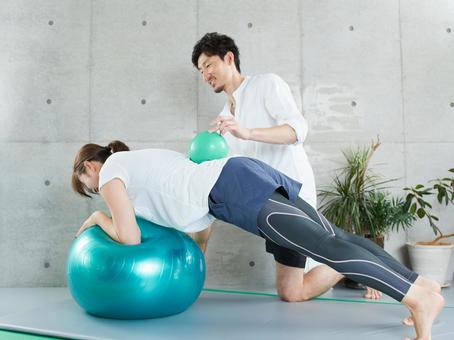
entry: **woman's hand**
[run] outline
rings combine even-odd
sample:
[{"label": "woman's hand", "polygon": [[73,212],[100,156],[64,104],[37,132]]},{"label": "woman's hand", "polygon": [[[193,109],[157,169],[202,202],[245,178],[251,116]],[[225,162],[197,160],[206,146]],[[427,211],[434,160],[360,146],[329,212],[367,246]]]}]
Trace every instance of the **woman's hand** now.
[{"label": "woman's hand", "polygon": [[99,216],[101,214],[103,214],[103,212],[99,211],[95,211],[88,217],[77,232],[75,237],[78,237],[83,231],[92,226],[96,224],[98,224]]}]

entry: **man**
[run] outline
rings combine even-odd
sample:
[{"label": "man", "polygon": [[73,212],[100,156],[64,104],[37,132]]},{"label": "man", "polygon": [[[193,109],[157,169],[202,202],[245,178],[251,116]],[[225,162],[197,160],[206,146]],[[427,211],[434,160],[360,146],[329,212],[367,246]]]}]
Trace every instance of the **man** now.
[{"label": "man", "polygon": [[[298,109],[288,86],[281,78],[273,74],[266,74],[254,76],[245,76],[241,74],[238,46],[230,37],[216,33],[207,33],[193,48],[192,63],[200,71],[205,82],[211,86],[216,93],[224,92],[227,96],[227,101],[222,111],[213,123],[213,131],[217,130],[226,137],[231,152],[262,160],[289,176],[303,183],[300,197],[316,208],[316,192],[313,172],[303,147],[303,143],[307,134],[307,124]],[[298,252],[287,249],[266,241],[266,250],[274,255],[276,262],[276,285],[279,296],[285,301],[293,302],[307,300],[323,293],[339,281],[343,276],[327,266],[311,261],[317,265],[305,274],[306,257]],[[192,236],[204,251],[212,228]],[[380,292],[370,289],[365,296],[374,299],[381,297]]]}]

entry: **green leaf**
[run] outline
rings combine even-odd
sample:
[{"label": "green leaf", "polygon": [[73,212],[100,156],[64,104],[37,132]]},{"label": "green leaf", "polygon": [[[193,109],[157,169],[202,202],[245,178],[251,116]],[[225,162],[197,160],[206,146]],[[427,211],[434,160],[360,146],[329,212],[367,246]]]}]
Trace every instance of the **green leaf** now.
[{"label": "green leaf", "polygon": [[417,208],[417,204],[415,203],[414,202],[411,206],[410,211],[411,214],[415,214]]},{"label": "green leaf", "polygon": [[442,192],[439,192],[437,196],[437,199],[440,204],[441,204],[444,196]]},{"label": "green leaf", "polygon": [[423,186],[425,185],[419,184],[415,186],[415,190],[416,188],[417,190],[425,187]]},{"label": "green leaf", "polygon": [[419,218],[423,218],[426,214],[425,210],[423,208],[419,208],[417,211],[417,214]]}]

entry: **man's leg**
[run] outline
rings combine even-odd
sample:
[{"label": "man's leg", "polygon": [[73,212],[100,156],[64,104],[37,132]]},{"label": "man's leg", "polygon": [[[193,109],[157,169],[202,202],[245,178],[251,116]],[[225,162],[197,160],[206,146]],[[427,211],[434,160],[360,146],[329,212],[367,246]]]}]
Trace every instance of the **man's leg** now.
[{"label": "man's leg", "polygon": [[266,240],[266,251],[274,256],[276,267],[276,287],[278,295],[283,301],[292,302],[298,302],[308,300],[325,292],[337,283],[343,276],[328,266],[323,264],[316,267],[305,273],[306,260],[306,256],[294,250],[283,247],[267,239]]},{"label": "man's leg", "polygon": [[211,224],[208,228],[203,230],[199,232],[187,233],[199,246],[203,253],[204,254],[206,253],[206,249],[209,238],[212,232],[212,226]]},{"label": "man's leg", "polygon": [[304,272],[304,268],[291,267],[282,264],[276,261],[276,286],[279,297],[284,301],[291,302],[299,302],[308,300],[320,295],[327,291],[343,278],[343,276],[328,266],[324,265],[317,266],[306,273]]}]

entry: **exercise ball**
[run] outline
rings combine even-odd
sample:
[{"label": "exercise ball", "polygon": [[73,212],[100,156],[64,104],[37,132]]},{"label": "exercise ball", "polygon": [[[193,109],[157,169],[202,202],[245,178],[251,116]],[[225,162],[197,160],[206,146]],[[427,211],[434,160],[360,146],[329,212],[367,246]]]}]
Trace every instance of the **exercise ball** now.
[{"label": "exercise ball", "polygon": [[67,277],[69,290],[75,301],[90,314],[102,317],[121,319],[143,319],[167,316],[183,312],[199,297],[205,278],[205,262],[203,254],[197,244],[183,232],[157,225],[138,217],[137,222],[141,230],[141,245],[124,245],[113,240],[97,225],[86,230],[73,241],[69,253],[67,263]]},{"label": "exercise ball", "polygon": [[192,140],[190,146],[189,153],[189,157],[192,161],[196,163],[200,163],[211,160],[220,159],[226,157],[228,153],[228,146],[226,141],[223,136],[216,132],[203,131],[203,132],[197,134]]}]

